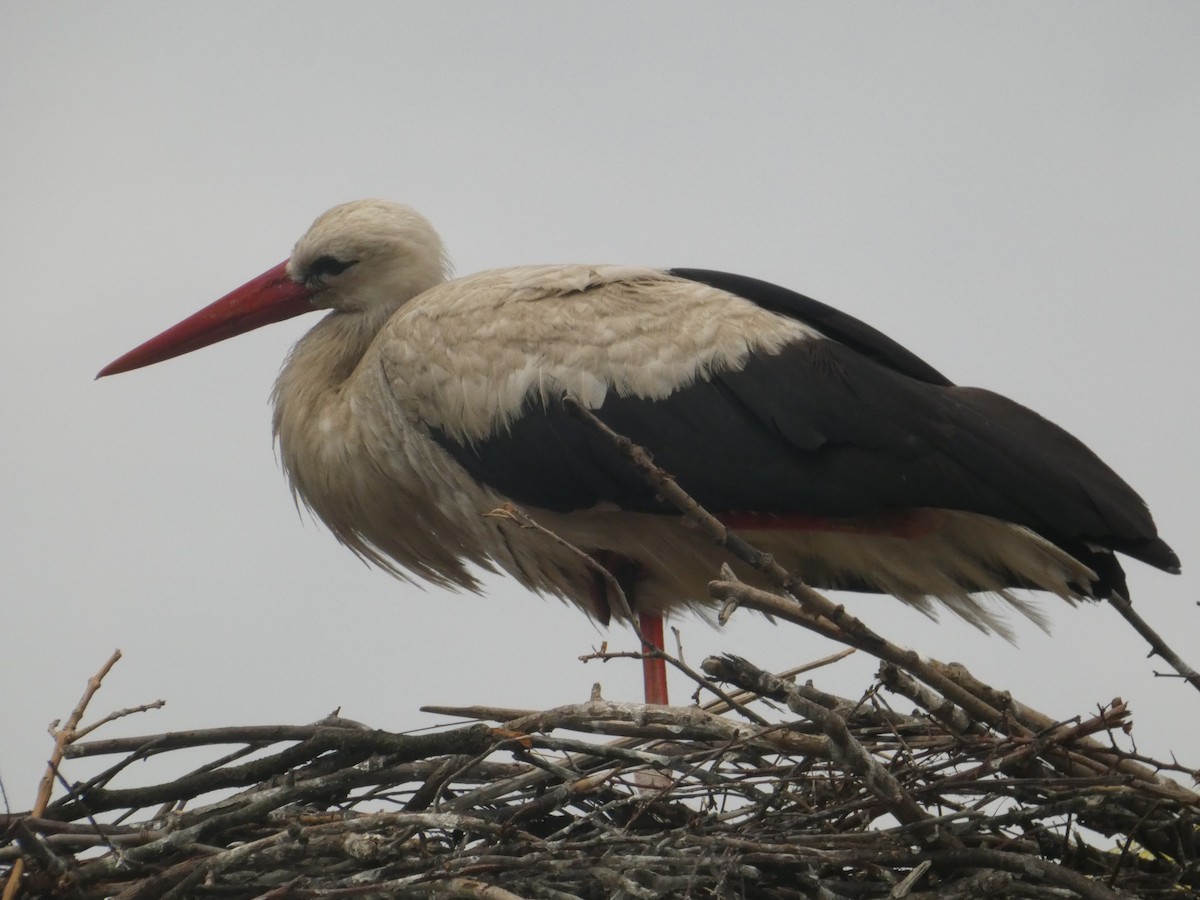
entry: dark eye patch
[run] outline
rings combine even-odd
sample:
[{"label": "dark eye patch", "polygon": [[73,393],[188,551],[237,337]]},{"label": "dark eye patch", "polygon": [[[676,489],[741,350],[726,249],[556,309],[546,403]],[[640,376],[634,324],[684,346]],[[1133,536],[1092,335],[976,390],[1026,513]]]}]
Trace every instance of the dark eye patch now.
[{"label": "dark eye patch", "polygon": [[344,261],[329,255],[324,255],[314,260],[307,269],[305,273],[305,280],[310,281],[340,274],[357,262],[356,260]]}]

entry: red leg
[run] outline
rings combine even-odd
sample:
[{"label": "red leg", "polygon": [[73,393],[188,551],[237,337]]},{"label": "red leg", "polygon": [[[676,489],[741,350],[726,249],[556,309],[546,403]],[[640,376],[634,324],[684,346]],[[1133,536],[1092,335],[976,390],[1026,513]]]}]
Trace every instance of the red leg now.
[{"label": "red leg", "polygon": [[[666,673],[666,665],[664,659],[647,657],[643,661],[645,700],[646,704],[669,705]],[[662,615],[657,613],[638,612],[639,625],[644,640],[643,653],[654,649],[662,650],[664,646],[664,628]]]}]

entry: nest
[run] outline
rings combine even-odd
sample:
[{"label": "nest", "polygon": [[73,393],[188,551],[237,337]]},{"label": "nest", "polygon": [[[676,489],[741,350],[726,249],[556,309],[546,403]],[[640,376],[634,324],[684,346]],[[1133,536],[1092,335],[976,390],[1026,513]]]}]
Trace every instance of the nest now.
[{"label": "nest", "polygon": [[[859,699],[840,697],[733,657],[713,657],[694,675],[717,699],[686,707],[658,707],[601,700],[539,712],[494,708],[434,709],[471,722],[424,734],[392,734],[334,717],[313,725],[236,727],[103,740],[78,723],[87,697],[59,735],[61,796],[35,813],[7,815],[0,847],[0,876],[7,867],[12,895],[93,898],[273,898],[435,896],[494,898],[707,897],[806,898],[1179,898],[1200,888],[1200,796],[1165,774],[1186,770],[1120,749],[1130,725],[1129,710],[1118,699],[1085,718],[1057,723],[974,680],[963,668],[932,663],[947,679],[1000,713],[987,723],[889,662]],[[193,760],[200,749],[213,760],[163,783],[131,786],[133,763],[153,757]],[[111,756],[116,763],[84,784],[65,781],[70,759]]]},{"label": "nest", "polygon": [[[843,698],[794,679],[801,670],[773,675],[736,656],[712,657],[694,672],[679,658],[652,650],[696,681],[698,700],[688,708],[617,703],[602,699],[546,711],[482,708],[432,709],[458,718],[459,724],[424,734],[391,734],[333,717],[314,725],[237,727],[107,740],[93,738],[98,725],[146,709],[124,710],[84,727],[85,708],[119,653],[97,674],[56,738],[56,748],[32,811],[0,816],[0,897],[141,898],[274,898],[435,896],[485,898],[891,898],[1142,898],[1200,896],[1200,800],[1189,768],[1140,756],[1132,749],[1130,712],[1118,698],[1070,721],[1055,721],[968,673],[900,648],[727,532],[634,446],[611,436],[639,472],[718,543],[765,575],[781,593],[760,591],[725,575],[709,587],[724,616],[744,605],[852,648],[803,668],[817,671],[849,652],[868,652],[882,664],[859,698]],[[1200,677],[1118,596],[1109,601],[1186,683],[1200,689]],[[136,784],[132,764],[153,757],[178,763],[179,776],[155,785]],[[68,780],[71,759],[112,756],[116,763],[86,782]],[[499,510],[534,528],[516,509]],[[212,760],[196,768],[197,752]]]}]

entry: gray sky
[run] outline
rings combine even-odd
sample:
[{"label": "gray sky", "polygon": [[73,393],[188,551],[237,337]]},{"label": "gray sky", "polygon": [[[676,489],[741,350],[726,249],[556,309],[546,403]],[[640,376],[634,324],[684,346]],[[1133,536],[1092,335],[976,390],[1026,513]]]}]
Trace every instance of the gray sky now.
[{"label": "gray sky", "polygon": [[[271,449],[268,392],[288,346],[314,321],[303,317],[140,372],[93,382],[101,365],[283,258],[314,217],[333,203],[373,195],[411,203],[438,225],[459,271],[544,261],[717,267],[773,280],[838,306],[886,331],[959,382],[989,386],[1037,409],[1083,438],[1143,494],[1186,568],[1179,578],[1128,563],[1137,607],[1199,665],[1196,573],[1200,560],[1196,341],[1200,252],[1200,6],[1192,3],[604,5],[552,4],[239,3],[0,6],[0,244],[7,323],[0,333],[0,593],[0,773],[14,807],[28,806],[50,745],[45,725],[70,711],[86,679],[116,646],[127,654],[92,706],[96,713],[164,697],[166,709],[111,726],[109,735],[242,723],[303,723],[334,710],[381,728],[408,729],[439,721],[415,711],[426,702],[542,707],[583,700],[596,679],[611,698],[638,697],[637,663],[583,664],[575,659],[605,638],[631,649],[629,634],[599,632],[576,612],[494,579],[485,598],[418,590],[367,568],[294,508]],[[1119,694],[1131,702],[1143,752],[1192,754],[1200,739],[1200,698],[1174,681],[1154,678],[1143,644],[1111,609],[1046,602],[1054,636],[1017,621],[1020,649],[947,618],[936,625],[891,600],[846,595],[853,610],[892,638],[942,660],[956,660],[1049,714],[1069,718]],[[725,632],[682,620],[689,659],[728,649],[778,669],[832,651],[814,635],[744,615]],[[861,657],[816,677],[821,687],[858,695],[875,665]]]}]

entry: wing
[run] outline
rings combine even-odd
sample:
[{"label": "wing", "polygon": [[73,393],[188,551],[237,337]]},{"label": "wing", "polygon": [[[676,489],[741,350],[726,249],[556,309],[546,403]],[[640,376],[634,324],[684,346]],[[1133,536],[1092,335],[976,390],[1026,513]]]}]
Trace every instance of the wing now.
[{"label": "wing", "polygon": [[[1082,443],[1032,411],[991,392],[955,386],[913,354],[860,322],[781,288],[766,284],[766,308],[802,321],[810,330],[780,347],[753,350],[735,365],[699,367],[695,378],[660,397],[608,391],[594,410],[611,427],[651,450],[657,463],[673,474],[684,489],[713,512],[795,514],[837,519],[912,508],[940,508],[978,513],[1031,528],[1121,586],[1120,568],[1103,548],[1118,550],[1165,569],[1178,570],[1178,559],[1158,537],[1148,510],[1136,493]],[[567,414],[556,396],[529,394],[519,415],[484,439],[466,442],[434,428],[435,439],[472,475],[520,503],[562,512],[609,504],[636,511],[670,512],[594,430]],[[705,272],[706,284],[745,292],[757,304],[763,283]],[[586,328],[576,339],[587,342]]]}]

